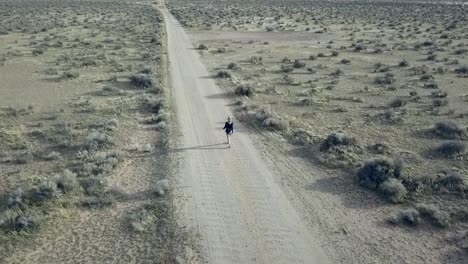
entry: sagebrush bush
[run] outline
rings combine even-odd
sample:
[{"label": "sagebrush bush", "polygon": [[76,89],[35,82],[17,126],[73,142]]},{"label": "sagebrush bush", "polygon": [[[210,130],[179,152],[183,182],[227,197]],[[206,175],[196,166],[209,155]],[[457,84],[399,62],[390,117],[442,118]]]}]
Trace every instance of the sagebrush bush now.
[{"label": "sagebrush bush", "polygon": [[135,208],[129,211],[127,217],[129,226],[133,231],[138,232],[143,232],[152,226],[154,222],[157,218],[157,214],[160,210],[157,203],[155,204],[146,204],[139,208]]},{"label": "sagebrush bush", "polygon": [[11,193],[7,200],[8,206],[10,207],[14,207],[25,208],[28,206],[29,202],[29,194],[21,188],[17,188],[13,193]]},{"label": "sagebrush bush", "polygon": [[293,64],[292,67],[295,68],[304,68],[306,66],[305,63],[302,62],[296,59]]},{"label": "sagebrush bush", "polygon": [[390,178],[379,185],[378,189],[383,195],[385,197],[392,202],[397,203],[403,202],[408,192],[402,182],[395,178]]},{"label": "sagebrush bush", "polygon": [[45,181],[40,183],[39,185],[32,189],[31,195],[31,199],[33,203],[43,203],[50,200],[55,199],[61,196],[62,194],[61,190],[58,187],[56,181],[52,180],[47,180]]},{"label": "sagebrush bush", "polygon": [[447,228],[450,224],[451,217],[449,216],[451,215],[446,212],[441,211],[437,211],[432,215],[433,221],[433,223],[437,226],[443,228]]},{"label": "sagebrush bush", "polygon": [[64,170],[62,173],[57,176],[56,175],[55,181],[57,185],[57,188],[61,190],[62,193],[67,193],[78,189],[79,188],[79,184],[75,173],[74,173],[69,170]]},{"label": "sagebrush bush", "polygon": [[123,91],[113,86],[107,85],[108,86],[104,86],[101,91],[100,91],[97,93],[101,96],[119,96],[127,94]]},{"label": "sagebrush bush", "polygon": [[62,156],[59,152],[53,151],[47,154],[42,156],[43,159],[49,161],[55,160],[59,160],[63,157]]},{"label": "sagebrush bush", "polygon": [[199,44],[198,49],[201,50],[208,50],[208,46],[204,44]]},{"label": "sagebrush bush", "polygon": [[340,62],[343,64],[349,64],[352,62],[348,59],[342,59]]},{"label": "sagebrush bush", "polygon": [[101,131],[106,131],[111,132],[115,130],[118,126],[119,123],[117,119],[113,118],[104,118],[106,119],[102,119],[98,120],[94,125],[91,126]]},{"label": "sagebrush bush", "polygon": [[452,171],[445,175],[437,178],[433,184],[433,188],[436,189],[441,189],[439,188],[444,187],[450,191],[463,192],[467,190],[468,190],[468,188],[465,183],[464,180],[464,176],[460,174],[457,172]]},{"label": "sagebrush bush", "polygon": [[80,176],[99,177],[103,177],[109,174],[118,164],[123,158],[121,154],[115,151],[109,152],[100,152],[96,153],[90,157],[87,158],[86,162],[82,164],[80,172]]},{"label": "sagebrush bush", "polygon": [[51,130],[48,139],[53,143],[60,147],[67,147],[71,146],[72,143],[75,136],[74,132],[71,126],[71,125],[64,123],[60,123]]},{"label": "sagebrush bush", "polygon": [[417,207],[417,209],[422,216],[432,216],[435,212],[439,211],[439,208],[436,206],[432,204],[419,204]]},{"label": "sagebrush bush", "polygon": [[374,82],[377,84],[383,85],[384,84],[391,84],[395,82],[395,79],[393,74],[387,73],[387,74],[383,76],[379,76],[374,79]]},{"label": "sagebrush bush", "polygon": [[281,65],[280,68],[281,72],[286,73],[290,73],[294,71],[294,68],[288,65]]},{"label": "sagebrush bush", "polygon": [[421,220],[419,212],[415,209],[414,208],[410,208],[410,209],[403,210],[400,214],[401,219],[406,223],[411,225],[415,225],[419,224]]},{"label": "sagebrush bush", "polygon": [[443,143],[436,148],[436,153],[442,156],[448,157],[452,157],[463,153],[465,152],[465,146],[464,144],[460,142],[453,141],[451,142],[447,142]]},{"label": "sagebrush bush", "polygon": [[143,100],[143,106],[145,110],[151,113],[157,114],[165,107],[166,101],[162,98],[148,97],[144,97]]},{"label": "sagebrush bush", "polygon": [[355,144],[356,141],[354,137],[347,135],[343,133],[331,133],[333,134],[328,135],[324,142],[321,144],[320,149],[322,151],[327,151],[332,148],[334,147],[347,146]]},{"label": "sagebrush bush", "polygon": [[389,104],[390,107],[396,108],[405,106],[407,102],[405,102],[407,101],[401,98],[396,98],[392,100]]},{"label": "sagebrush bush", "polygon": [[169,114],[162,110],[155,116],[153,116],[146,119],[144,121],[145,124],[157,124],[164,121],[165,122],[167,122],[169,119]]},{"label": "sagebrush bush", "polygon": [[107,148],[115,144],[112,136],[108,133],[100,131],[92,131],[86,138],[82,145],[83,150],[92,151],[90,152],[96,151],[100,149]]},{"label": "sagebrush bush", "polygon": [[436,107],[440,107],[448,105],[448,100],[444,98],[437,98],[433,99],[433,106]]},{"label": "sagebrush bush", "polygon": [[241,68],[236,64],[237,63],[232,62],[228,64],[227,68],[233,70],[237,70]]},{"label": "sagebrush bush", "polygon": [[262,62],[262,57],[256,56],[252,56],[250,59],[250,63],[255,64],[261,64]]},{"label": "sagebrush bush", "polygon": [[218,72],[216,76],[218,78],[231,78],[231,73],[227,71],[223,70],[222,70]]},{"label": "sagebrush bush", "polygon": [[73,71],[66,71],[62,73],[62,78],[65,79],[74,79],[79,77],[80,76],[79,72]]},{"label": "sagebrush bush", "polygon": [[366,161],[357,173],[360,184],[370,189],[376,189],[384,182],[391,178],[400,178],[403,165],[401,161],[387,158],[374,158]]},{"label": "sagebrush bush", "polygon": [[162,196],[170,189],[170,183],[168,179],[163,179],[158,181],[155,186],[155,191],[157,195]]},{"label": "sagebrush bush", "polygon": [[274,130],[278,130],[280,131],[287,130],[288,126],[286,122],[278,118],[272,117],[268,117],[263,121],[262,125],[264,125],[264,126]]},{"label": "sagebrush bush", "polygon": [[431,92],[431,96],[435,98],[445,98],[449,95],[448,94],[446,91],[439,90]]},{"label": "sagebrush bush", "polygon": [[84,190],[87,195],[96,196],[101,196],[105,193],[105,189],[107,186],[106,182],[103,178],[99,177],[87,177],[89,178],[84,178],[80,180],[80,185],[82,186]]},{"label": "sagebrush bush", "polygon": [[245,96],[249,97],[253,96],[254,92],[254,90],[250,85],[246,84],[240,84],[235,90],[235,94],[241,96]]},{"label": "sagebrush bush", "polygon": [[409,66],[409,62],[408,61],[404,59],[405,60],[400,61],[399,63],[399,67],[408,67]]},{"label": "sagebrush bush", "polygon": [[134,74],[129,77],[130,81],[131,84],[136,87],[143,88],[152,88],[155,82],[153,77],[151,76],[153,75],[145,74]]},{"label": "sagebrush bush", "polygon": [[23,231],[26,232],[33,231],[39,227],[39,221],[38,217],[34,214],[30,212],[26,212],[22,210],[16,209],[6,209],[0,213],[0,228],[8,232],[14,231],[19,232]]},{"label": "sagebrush bush", "polygon": [[468,74],[468,65],[466,65],[461,67],[460,67],[456,69],[455,70],[456,73],[459,74],[463,75]]},{"label": "sagebrush bush", "polygon": [[452,121],[441,121],[436,123],[433,129],[433,132],[438,136],[445,139],[462,139],[466,137],[467,136],[466,129],[463,129],[458,126],[459,125]]},{"label": "sagebrush bush", "polygon": [[432,220],[432,223],[437,226],[443,228],[445,228],[449,226],[451,219],[451,215],[446,212],[440,210],[437,206],[430,204],[421,204],[417,206],[417,208],[418,212],[422,215],[421,216],[427,217]]}]

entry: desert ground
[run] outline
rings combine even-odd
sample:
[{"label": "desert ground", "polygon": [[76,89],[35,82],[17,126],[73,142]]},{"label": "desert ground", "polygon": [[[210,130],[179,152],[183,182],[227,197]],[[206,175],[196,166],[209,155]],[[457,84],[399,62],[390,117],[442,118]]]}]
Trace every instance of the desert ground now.
[{"label": "desert ground", "polygon": [[[427,263],[468,264],[468,153],[465,146],[468,139],[468,5],[458,2],[356,1],[352,2],[263,0],[257,1],[171,0],[167,1],[75,0],[7,0],[0,2],[0,204],[0,263]],[[235,129],[230,148],[222,129],[227,116],[233,116]]]},{"label": "desert ground", "polygon": [[0,160],[0,263],[173,263],[186,238],[174,245],[178,233],[172,218],[171,176],[176,159],[170,152],[172,128],[172,107],[167,82],[166,33],[162,15],[152,2],[100,1],[29,1],[13,0],[0,3]]}]

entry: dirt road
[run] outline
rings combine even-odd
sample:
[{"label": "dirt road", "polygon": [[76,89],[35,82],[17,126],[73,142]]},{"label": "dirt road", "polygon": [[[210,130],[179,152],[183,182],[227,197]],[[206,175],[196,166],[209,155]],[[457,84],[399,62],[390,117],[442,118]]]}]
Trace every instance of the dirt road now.
[{"label": "dirt road", "polygon": [[304,224],[288,200],[275,182],[271,171],[260,157],[245,128],[235,120],[235,131],[232,148],[228,148],[222,127],[229,112],[223,92],[219,89],[202,63],[191,41],[180,24],[166,9],[162,8],[167,26],[170,69],[179,125],[183,136],[177,151],[182,152],[183,166],[180,172],[182,196],[186,198],[182,211],[186,217],[185,224],[193,229],[200,238],[203,257],[210,263],[329,263],[308,232]]}]

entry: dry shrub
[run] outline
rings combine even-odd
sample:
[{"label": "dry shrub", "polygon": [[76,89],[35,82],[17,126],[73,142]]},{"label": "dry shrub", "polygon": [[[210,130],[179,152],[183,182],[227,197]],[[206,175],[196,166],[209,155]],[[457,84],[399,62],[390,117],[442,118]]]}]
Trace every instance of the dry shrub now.
[{"label": "dry shrub", "polygon": [[406,223],[406,224],[413,225],[417,225],[419,224],[421,220],[419,212],[415,209],[413,208],[409,208],[411,209],[408,209],[401,211],[400,215],[400,219]]},{"label": "dry shrub", "polygon": [[250,97],[254,95],[254,90],[250,85],[246,84],[240,84],[235,90],[235,94],[241,96],[245,96]]},{"label": "dry shrub", "polygon": [[136,87],[141,88],[145,88],[145,89],[153,87],[153,86],[155,83],[154,78],[151,76],[153,75],[145,74],[134,74],[129,77],[130,81],[131,84]]},{"label": "dry shrub", "polygon": [[223,70],[222,70],[218,72],[216,76],[218,78],[230,78],[232,77],[230,72]]},{"label": "dry shrub", "polygon": [[400,180],[399,180],[395,178],[390,178],[379,185],[379,190],[382,194],[385,197],[389,200],[394,203],[398,203],[403,202],[408,192],[405,187]]},{"label": "dry shrub", "polygon": [[366,161],[357,173],[360,184],[367,188],[372,189],[376,189],[384,182],[391,178],[400,178],[403,166],[401,161],[387,158],[374,158]]},{"label": "dry shrub", "polygon": [[438,136],[445,139],[462,139],[466,138],[467,134],[465,129],[460,128],[455,122],[451,121],[441,121],[436,123],[432,131]]},{"label": "dry shrub", "polygon": [[438,155],[445,157],[454,157],[465,152],[465,146],[462,142],[452,141],[451,142],[447,142],[443,143],[436,148],[435,151]]},{"label": "dry shrub", "polygon": [[320,148],[321,151],[327,151],[332,148],[334,147],[349,146],[355,144],[356,141],[354,137],[341,133],[331,133],[321,145]]}]

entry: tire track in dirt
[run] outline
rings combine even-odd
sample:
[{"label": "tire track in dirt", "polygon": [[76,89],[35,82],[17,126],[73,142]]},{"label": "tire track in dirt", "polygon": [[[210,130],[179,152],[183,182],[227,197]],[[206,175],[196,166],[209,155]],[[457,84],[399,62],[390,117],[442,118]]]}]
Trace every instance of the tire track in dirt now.
[{"label": "tire track in dirt", "polygon": [[174,151],[181,152],[184,161],[180,174],[181,196],[187,198],[181,209],[183,225],[191,227],[200,237],[204,257],[210,263],[329,263],[306,229],[304,224],[274,180],[272,174],[253,145],[247,130],[240,124],[236,123],[236,133],[233,140],[233,148],[229,149],[224,143],[225,137],[221,128],[225,119],[229,112],[221,90],[217,87],[199,58],[183,28],[167,10],[162,8],[165,17],[168,36],[168,47],[170,68],[180,130],[183,136],[179,148]]}]

